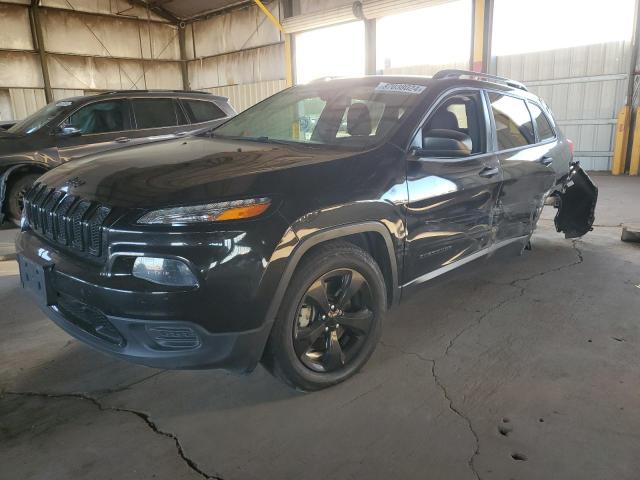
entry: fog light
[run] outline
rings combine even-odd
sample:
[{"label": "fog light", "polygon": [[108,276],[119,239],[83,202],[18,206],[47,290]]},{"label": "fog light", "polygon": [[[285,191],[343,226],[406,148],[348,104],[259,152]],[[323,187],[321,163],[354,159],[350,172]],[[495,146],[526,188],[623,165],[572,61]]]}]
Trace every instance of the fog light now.
[{"label": "fog light", "polygon": [[197,280],[194,274],[185,263],[179,260],[162,258],[148,257],[137,257],[133,265],[132,272],[133,276],[142,279],[158,284],[172,286],[184,287],[197,285]]}]

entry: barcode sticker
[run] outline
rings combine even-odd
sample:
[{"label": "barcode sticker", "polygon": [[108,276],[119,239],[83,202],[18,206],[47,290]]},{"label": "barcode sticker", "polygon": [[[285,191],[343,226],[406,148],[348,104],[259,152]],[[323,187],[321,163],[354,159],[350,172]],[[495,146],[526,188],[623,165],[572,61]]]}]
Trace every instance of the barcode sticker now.
[{"label": "barcode sticker", "polygon": [[391,83],[381,82],[375,89],[376,92],[398,93],[421,94],[426,88],[425,86],[413,84],[407,84]]}]

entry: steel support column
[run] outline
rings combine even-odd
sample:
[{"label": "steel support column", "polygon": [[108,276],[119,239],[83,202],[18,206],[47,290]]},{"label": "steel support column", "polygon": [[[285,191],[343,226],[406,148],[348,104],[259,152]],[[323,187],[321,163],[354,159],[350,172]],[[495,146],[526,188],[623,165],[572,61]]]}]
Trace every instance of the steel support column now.
[{"label": "steel support column", "polygon": [[376,75],[376,19],[364,20],[365,32],[365,75]]},{"label": "steel support column", "polygon": [[40,13],[39,0],[33,0],[29,8],[30,26],[34,47],[38,53],[40,61],[46,99],[47,103],[53,102],[53,95],[50,80],[47,59],[47,54],[44,43],[42,29],[40,19]]},{"label": "steel support column", "polygon": [[[640,0],[636,0],[635,4],[633,34],[632,38],[631,55],[629,69],[627,101],[626,103],[631,111],[634,107],[635,77],[638,70],[637,65],[640,46]],[[629,160],[629,175],[636,176],[640,175],[640,108],[638,108],[638,102],[636,102],[636,111],[634,119],[630,128],[634,132],[628,134],[632,143],[631,147],[626,150],[631,152]],[[626,154],[622,159],[614,155],[612,170],[613,174],[623,173],[627,158]]]},{"label": "steel support column", "polygon": [[488,73],[489,69],[489,65],[491,57],[491,43],[493,19],[493,0],[473,0],[473,14],[472,35],[471,56],[470,69],[473,71]]},{"label": "steel support column", "polygon": [[188,74],[188,61],[186,47],[186,26],[183,24],[178,24],[178,35],[180,52],[182,81],[184,90],[190,90],[190,84]]}]

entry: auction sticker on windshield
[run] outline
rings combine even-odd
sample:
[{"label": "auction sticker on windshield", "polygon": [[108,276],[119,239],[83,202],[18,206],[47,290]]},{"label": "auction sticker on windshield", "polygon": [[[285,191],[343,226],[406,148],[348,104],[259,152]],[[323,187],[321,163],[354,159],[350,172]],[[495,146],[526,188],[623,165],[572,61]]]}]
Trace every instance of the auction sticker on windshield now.
[{"label": "auction sticker on windshield", "polygon": [[380,92],[395,93],[400,93],[421,94],[426,88],[425,86],[413,84],[406,84],[392,83],[380,82],[374,91]]}]

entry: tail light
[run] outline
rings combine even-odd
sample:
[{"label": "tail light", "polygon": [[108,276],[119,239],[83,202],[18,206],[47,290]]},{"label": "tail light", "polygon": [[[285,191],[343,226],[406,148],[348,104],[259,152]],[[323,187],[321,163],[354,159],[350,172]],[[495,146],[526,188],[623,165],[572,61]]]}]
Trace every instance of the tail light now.
[{"label": "tail light", "polygon": [[572,156],[574,155],[575,147],[575,145],[573,141],[569,139],[567,139],[567,142],[569,146],[570,152]]}]

